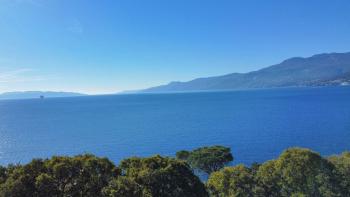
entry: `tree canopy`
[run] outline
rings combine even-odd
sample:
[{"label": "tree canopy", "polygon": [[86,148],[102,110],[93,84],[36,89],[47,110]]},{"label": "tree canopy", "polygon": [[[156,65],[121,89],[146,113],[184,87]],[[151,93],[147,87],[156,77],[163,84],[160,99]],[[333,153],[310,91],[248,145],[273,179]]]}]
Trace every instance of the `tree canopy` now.
[{"label": "tree canopy", "polygon": [[183,150],[176,153],[176,157],[181,160],[184,160],[189,163],[192,168],[201,170],[208,174],[210,174],[215,171],[219,170],[225,166],[227,164],[232,161],[233,161],[233,156],[232,156],[230,148],[222,146],[212,146],[210,147],[204,147],[196,149],[192,151],[187,151]]},{"label": "tree canopy", "polygon": [[340,155],[335,155],[328,158],[331,163],[335,166],[337,174],[338,174],[341,186],[344,188],[344,194],[347,194],[344,196],[350,196],[350,152],[345,152]]},{"label": "tree canopy", "polygon": [[121,161],[120,167],[122,171],[122,177],[119,177],[115,180],[105,189],[105,193],[111,196],[152,196],[156,197],[160,196],[165,197],[180,197],[184,196],[189,197],[203,197],[207,196],[204,184],[193,173],[190,167],[185,162],[165,157],[158,156],[151,157],[149,158],[139,158],[135,157]]},{"label": "tree canopy", "polygon": [[[193,151],[181,151],[176,154],[178,159],[156,155],[151,157],[144,158],[134,157],[123,160],[117,166],[107,159],[88,154],[71,157],[61,156],[55,156],[49,159],[35,159],[24,165],[16,165],[0,166],[0,197],[45,197],[49,196],[58,197],[78,197],[82,196],[93,197],[161,197],[200,197],[204,196],[223,197],[263,197],[267,196],[276,197],[335,197],[350,196],[350,153],[346,152],[326,158],[308,149],[298,148],[292,148],[285,150],[278,158],[260,164],[254,163],[249,167],[242,164],[223,167],[230,160],[230,150],[224,147],[217,146],[199,148]],[[205,185],[194,173],[192,167],[203,169],[208,168],[206,171],[211,173]],[[200,160],[200,154],[206,159]],[[203,161],[203,165],[200,165],[199,161]]]},{"label": "tree canopy", "polygon": [[209,193],[210,191],[211,196],[215,196],[219,197],[224,196],[245,196],[249,197],[260,196],[256,194],[262,194],[257,186],[257,183],[254,177],[253,171],[241,164],[233,167],[226,167],[219,171],[213,172],[207,182],[207,186]]},{"label": "tree canopy", "polygon": [[58,157],[56,156],[50,159],[43,160],[41,159],[35,159],[25,165],[20,165],[8,168],[3,174],[1,179],[5,179],[0,186],[0,196],[9,197],[44,196],[101,196],[101,189],[114,177],[118,176],[119,171],[114,164],[105,158],[99,158],[92,155],[81,155],[73,157]]},{"label": "tree canopy", "polygon": [[[240,165],[232,167],[227,167],[217,172],[212,173],[207,182],[207,187],[212,196],[224,197],[229,196],[273,196],[271,197],[310,196],[324,197],[349,196],[347,190],[349,182],[347,178],[350,163],[346,158],[347,154],[340,156],[334,156],[328,160],[320,156],[319,154],[308,149],[298,148],[290,148],[283,152],[277,159],[266,162],[260,165],[255,165],[250,168]],[[330,160],[337,164],[335,166]]]}]

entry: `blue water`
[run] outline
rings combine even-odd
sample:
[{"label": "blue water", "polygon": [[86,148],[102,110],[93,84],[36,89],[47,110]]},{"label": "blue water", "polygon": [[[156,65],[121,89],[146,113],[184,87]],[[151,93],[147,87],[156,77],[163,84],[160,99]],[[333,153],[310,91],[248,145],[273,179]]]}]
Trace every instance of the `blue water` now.
[{"label": "blue water", "polygon": [[0,101],[0,164],[17,163],[25,163],[36,157],[48,157],[56,154],[63,155],[73,155],[87,152],[108,157],[117,163],[123,158],[134,156],[146,156],[157,154],[173,156],[176,151],[183,149],[191,149],[201,146],[219,144],[231,147],[235,158],[235,163],[242,163],[249,164],[255,161],[260,162],[274,158],[280,154],[283,149],[293,146],[299,146],[311,148],[325,155],[335,154],[350,149],[350,87],[328,87],[326,88],[304,88],[219,92],[164,94],[97,96],[82,97]]}]

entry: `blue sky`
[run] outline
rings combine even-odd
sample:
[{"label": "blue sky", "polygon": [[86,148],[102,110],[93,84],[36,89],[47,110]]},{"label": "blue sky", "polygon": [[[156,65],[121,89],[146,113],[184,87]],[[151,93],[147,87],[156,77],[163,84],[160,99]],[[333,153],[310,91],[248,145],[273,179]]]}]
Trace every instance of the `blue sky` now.
[{"label": "blue sky", "polygon": [[112,93],[124,90],[139,89],[175,81],[184,81],[199,77],[213,76],[235,72],[247,72],[277,63],[287,58],[297,56],[308,56],[319,53],[330,52],[350,52],[350,0],[291,0],[287,1],[273,0],[125,0],[0,0],[0,92],[34,90],[73,91],[93,94]]}]

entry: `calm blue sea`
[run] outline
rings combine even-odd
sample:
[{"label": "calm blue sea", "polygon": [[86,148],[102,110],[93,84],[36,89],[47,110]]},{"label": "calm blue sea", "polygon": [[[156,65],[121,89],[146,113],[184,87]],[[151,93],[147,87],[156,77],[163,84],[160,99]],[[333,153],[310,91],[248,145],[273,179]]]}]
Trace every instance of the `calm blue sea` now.
[{"label": "calm blue sea", "polygon": [[124,95],[82,97],[0,101],[0,164],[17,163],[25,163],[36,157],[49,157],[53,155],[73,155],[87,152],[108,157],[117,163],[123,158],[134,156],[148,156],[156,154],[172,156],[179,150],[219,144],[231,147],[235,158],[235,163],[242,163],[249,164],[255,161],[259,162],[275,158],[287,147],[298,146],[310,148],[320,152],[324,155],[339,153],[345,150],[350,150],[350,87],[327,87],[323,88],[299,88],[220,92]]}]

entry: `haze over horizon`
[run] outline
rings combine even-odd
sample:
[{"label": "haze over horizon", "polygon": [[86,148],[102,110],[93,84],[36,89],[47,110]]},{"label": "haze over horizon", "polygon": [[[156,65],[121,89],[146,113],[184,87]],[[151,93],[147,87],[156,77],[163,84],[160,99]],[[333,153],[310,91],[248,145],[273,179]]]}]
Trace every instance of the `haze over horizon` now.
[{"label": "haze over horizon", "polygon": [[260,1],[215,1],[183,0],[170,2],[158,0],[148,1],[88,1],[78,0],[73,2],[68,0],[0,0],[0,93],[4,92],[37,90],[78,92],[92,94],[114,93],[125,90],[142,89],[167,83],[171,81],[187,81],[195,78],[221,75],[236,72],[248,72],[278,63],[292,57],[308,57],[318,53],[349,52],[350,40],[350,2],[345,0],[333,1],[298,1],[281,2],[276,0]]}]

